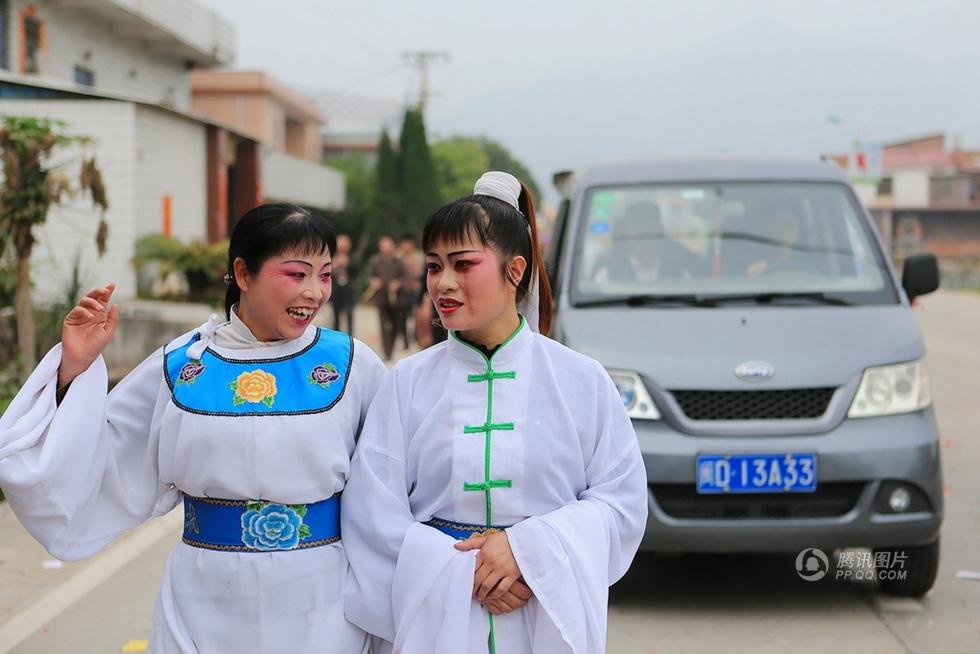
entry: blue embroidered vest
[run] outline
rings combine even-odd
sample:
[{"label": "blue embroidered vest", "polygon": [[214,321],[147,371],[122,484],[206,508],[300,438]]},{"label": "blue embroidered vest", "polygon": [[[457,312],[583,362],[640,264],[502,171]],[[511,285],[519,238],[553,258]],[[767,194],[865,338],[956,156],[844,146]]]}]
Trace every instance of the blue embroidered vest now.
[{"label": "blue embroidered vest", "polygon": [[207,348],[198,361],[187,357],[187,349],[201,337],[197,334],[186,344],[166,354],[164,370],[174,403],[183,410],[199,414],[226,416],[247,416],[309,414],[328,411],[341,399],[347,384],[353,355],[353,341],[348,335],[319,327],[313,341],[301,351],[281,358],[245,360],[229,359]]}]

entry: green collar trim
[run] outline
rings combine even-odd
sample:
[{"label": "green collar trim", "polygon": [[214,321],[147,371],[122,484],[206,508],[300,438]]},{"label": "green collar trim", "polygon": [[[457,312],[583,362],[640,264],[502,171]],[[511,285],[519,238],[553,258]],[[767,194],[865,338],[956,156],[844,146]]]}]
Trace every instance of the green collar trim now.
[{"label": "green collar trim", "polygon": [[455,340],[473,351],[479,354],[489,367],[491,360],[510,343],[515,339],[525,326],[527,320],[519,313],[520,323],[516,329],[496,350],[491,357],[488,358],[485,353],[478,348],[461,338],[456,331],[451,331],[450,334]]}]

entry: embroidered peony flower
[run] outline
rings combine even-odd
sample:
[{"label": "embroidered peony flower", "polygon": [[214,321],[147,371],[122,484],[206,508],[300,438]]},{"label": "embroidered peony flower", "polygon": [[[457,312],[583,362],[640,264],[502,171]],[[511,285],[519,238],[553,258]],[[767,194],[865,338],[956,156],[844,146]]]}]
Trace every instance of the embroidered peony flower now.
[{"label": "embroidered peony flower", "polygon": [[[242,530],[242,542],[246,547],[265,551],[296,549],[301,538],[309,534],[309,527],[304,528],[302,515],[293,507],[275,503],[250,503],[241,518]],[[305,506],[301,507],[305,514]]]},{"label": "embroidered peony flower", "polygon": [[315,367],[307,377],[308,381],[323,388],[327,387],[334,382],[340,379],[340,375],[333,364],[325,363]]},{"label": "embroidered peony flower", "polygon": [[177,383],[180,384],[192,384],[198,376],[204,372],[205,368],[204,364],[199,360],[192,360],[184,365],[179,371]]},{"label": "embroidered peony flower", "polygon": [[229,385],[235,393],[232,403],[237,406],[245,402],[254,403],[261,403],[270,408],[272,407],[277,390],[275,376],[260,369],[241,373],[236,380]]}]

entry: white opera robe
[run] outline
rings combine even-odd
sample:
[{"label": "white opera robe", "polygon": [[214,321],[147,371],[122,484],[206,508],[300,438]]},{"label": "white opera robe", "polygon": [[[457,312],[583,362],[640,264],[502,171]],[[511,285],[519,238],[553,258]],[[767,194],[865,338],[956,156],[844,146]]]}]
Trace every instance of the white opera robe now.
[{"label": "white opera robe", "polygon": [[[150,356],[107,394],[107,370],[101,357],[72,382],[60,405],[56,404],[57,373],[61,354],[60,343],[47,354],[0,419],[0,484],[20,521],[51,554],[67,561],[95,555],[125,530],[174,509],[182,495],[239,500],[259,499],[293,505],[315,503],[343,490],[357,435],[386,369],[370,348],[344,335],[310,326],[301,338],[261,345],[237,319],[219,326],[214,318],[206,326],[176,339]],[[286,551],[220,551],[198,547],[178,541],[167,562],[155,609],[151,653],[357,653],[367,650],[367,635],[344,619],[341,596],[348,568],[343,542]],[[221,371],[225,365],[248,386],[230,388],[227,379],[210,387],[207,379]],[[194,339],[200,344],[189,365],[173,359]],[[321,367],[310,379],[299,378],[310,365]],[[212,407],[190,406],[193,402],[213,403]]]},{"label": "white opera robe", "polygon": [[[380,649],[411,654],[474,653],[521,654],[525,652],[595,654],[605,649],[608,587],[626,572],[639,546],[647,518],[646,473],[633,428],[614,383],[598,363],[530,330],[522,317],[520,328],[489,358],[457,336],[399,362],[387,376],[373,403],[356,450],[344,499],[342,526],[352,568],[344,596],[347,619],[387,641]],[[493,618],[472,596],[476,552],[457,552],[454,538],[425,523],[433,519],[471,525],[506,527],[510,546],[534,598],[522,609]]]}]

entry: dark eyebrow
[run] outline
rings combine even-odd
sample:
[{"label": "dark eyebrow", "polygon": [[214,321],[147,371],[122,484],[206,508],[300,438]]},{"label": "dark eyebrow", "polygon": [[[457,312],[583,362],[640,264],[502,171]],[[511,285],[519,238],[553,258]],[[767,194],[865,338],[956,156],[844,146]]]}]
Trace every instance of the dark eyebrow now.
[{"label": "dark eyebrow", "polygon": [[289,260],[281,262],[284,264],[291,263],[297,263],[308,266],[312,269],[314,266],[310,263],[306,261],[300,260]]},{"label": "dark eyebrow", "polygon": [[[462,250],[448,253],[447,257],[453,257],[471,253],[478,253],[481,251],[475,250]],[[425,256],[433,256],[438,257],[439,255],[434,252],[428,252]]]}]

